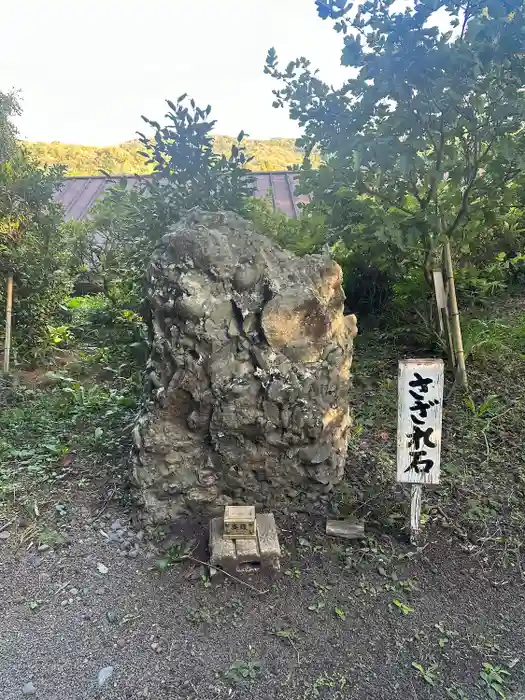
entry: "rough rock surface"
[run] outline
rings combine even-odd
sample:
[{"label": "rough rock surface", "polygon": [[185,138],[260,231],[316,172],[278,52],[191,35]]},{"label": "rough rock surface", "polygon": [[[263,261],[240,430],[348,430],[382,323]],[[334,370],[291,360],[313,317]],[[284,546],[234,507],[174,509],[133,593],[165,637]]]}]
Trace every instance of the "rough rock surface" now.
[{"label": "rough rock surface", "polygon": [[233,502],[268,503],[296,495],[299,487],[314,495],[328,490],[343,477],[350,422],[348,400],[353,336],[356,332],[355,316],[344,317],[340,266],[318,255],[298,258],[253,231],[250,224],[232,213],[208,213],[195,211],[163,237],[152,260],[148,276],[151,351],[148,363],[145,408],[134,429],[134,480],[149,522],[173,521],[190,512],[213,512],[218,506]]}]

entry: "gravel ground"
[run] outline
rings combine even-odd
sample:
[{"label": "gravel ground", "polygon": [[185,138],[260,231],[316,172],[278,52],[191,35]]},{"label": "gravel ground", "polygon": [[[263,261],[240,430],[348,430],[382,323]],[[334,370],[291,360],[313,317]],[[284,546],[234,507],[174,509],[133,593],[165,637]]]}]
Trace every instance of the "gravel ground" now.
[{"label": "gravel ground", "polygon": [[[190,562],[178,563],[161,576],[154,566],[158,554],[129,524],[128,513],[113,510],[92,522],[93,509],[85,504],[70,505],[67,511],[76,513],[63,529],[68,541],[58,548],[30,546],[30,531],[10,525],[0,541],[0,699],[9,700],[31,697],[43,700],[133,699],[204,700],[219,698],[309,700],[421,698],[489,698],[488,691],[477,684],[483,662],[510,669],[508,698],[518,698],[525,689],[525,602],[522,580],[507,571],[491,571],[438,529],[429,531],[426,549],[416,555],[400,541],[385,535],[349,546],[324,538],[320,521],[298,516],[280,524],[284,548],[283,573],[263,596],[228,580],[208,585],[200,567]],[[431,670],[434,685],[425,681],[413,662]],[[394,600],[408,606],[404,611]]]}]

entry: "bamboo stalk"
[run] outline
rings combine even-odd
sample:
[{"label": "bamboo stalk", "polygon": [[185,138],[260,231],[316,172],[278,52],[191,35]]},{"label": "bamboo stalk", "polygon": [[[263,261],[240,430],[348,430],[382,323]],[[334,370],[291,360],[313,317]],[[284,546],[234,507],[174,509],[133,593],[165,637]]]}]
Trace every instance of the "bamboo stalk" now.
[{"label": "bamboo stalk", "polygon": [[7,293],[6,308],[5,331],[4,353],[3,368],[4,373],[8,373],[10,365],[11,336],[12,316],[13,279],[13,275],[9,273],[7,281]]},{"label": "bamboo stalk", "polygon": [[440,310],[442,314],[442,319],[445,330],[445,339],[447,348],[449,363],[450,368],[455,372],[456,365],[456,361],[453,338],[452,337],[450,318],[448,308],[444,308]]},{"label": "bamboo stalk", "polygon": [[444,260],[447,279],[448,294],[450,306],[450,318],[451,330],[455,348],[456,362],[456,379],[464,389],[468,389],[468,383],[463,345],[459,312],[456,295],[451,253],[450,241],[447,236],[444,245]]}]

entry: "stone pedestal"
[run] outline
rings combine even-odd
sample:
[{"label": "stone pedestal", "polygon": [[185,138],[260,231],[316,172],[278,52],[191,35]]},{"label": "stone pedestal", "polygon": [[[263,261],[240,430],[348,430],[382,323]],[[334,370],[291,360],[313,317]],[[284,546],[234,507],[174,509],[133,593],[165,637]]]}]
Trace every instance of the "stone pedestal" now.
[{"label": "stone pedestal", "polygon": [[222,517],[213,518],[210,523],[209,547],[210,551],[210,566],[213,574],[221,569],[237,576],[244,573],[257,573],[270,574],[280,570],[280,547],[273,513],[256,515],[256,538],[244,539],[232,539],[223,535],[224,522]]}]

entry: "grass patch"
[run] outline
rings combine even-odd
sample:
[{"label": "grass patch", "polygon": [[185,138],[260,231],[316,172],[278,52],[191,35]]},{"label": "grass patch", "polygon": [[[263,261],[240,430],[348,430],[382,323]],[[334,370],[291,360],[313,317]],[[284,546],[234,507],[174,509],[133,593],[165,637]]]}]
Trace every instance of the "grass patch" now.
[{"label": "grass patch", "polygon": [[[107,465],[121,466],[129,451],[129,435],[140,392],[140,374],[127,345],[121,344],[118,333],[112,345],[107,345],[108,330],[103,321],[101,304],[88,301],[88,310],[80,307],[73,317],[68,336],[68,349],[58,348],[48,367],[33,371],[15,370],[14,375],[0,377],[0,506],[27,505],[34,511],[34,496],[41,498],[59,488],[63,491],[74,482],[76,487],[87,487],[101,475],[108,475]],[[129,338],[131,331],[126,319],[120,319],[120,327],[125,327],[124,335]],[[88,311],[97,313],[90,321]],[[115,323],[109,313],[111,327]]]},{"label": "grass patch", "polygon": [[[446,378],[443,419],[442,468],[441,484],[438,490],[426,490],[422,522],[437,521],[477,547],[496,550],[506,564],[513,564],[519,559],[521,535],[525,526],[525,447],[521,437],[525,423],[525,383],[521,379],[525,372],[525,316],[513,301],[499,310],[500,318],[466,318],[464,323],[466,346],[470,356],[468,361],[469,393],[465,394],[455,387],[450,372]],[[364,335],[358,340],[354,368],[355,378],[352,399],[355,427],[349,446],[349,480],[339,491],[334,503],[340,513],[366,517],[368,523],[378,525],[383,531],[392,528],[398,531],[406,522],[409,502],[406,489],[396,483],[397,363],[400,358],[422,354],[398,344],[388,334],[375,332]]]}]

